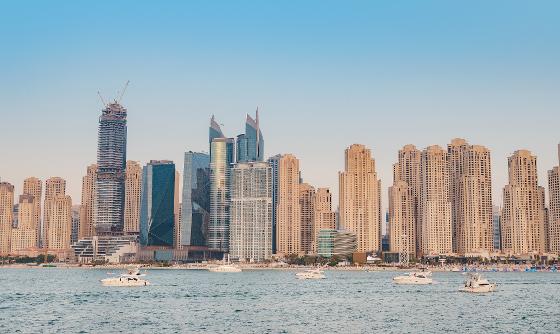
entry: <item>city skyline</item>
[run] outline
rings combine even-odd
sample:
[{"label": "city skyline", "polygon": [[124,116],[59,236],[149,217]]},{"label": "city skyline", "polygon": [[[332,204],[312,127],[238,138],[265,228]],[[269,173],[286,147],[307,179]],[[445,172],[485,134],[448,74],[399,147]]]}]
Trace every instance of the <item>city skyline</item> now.
[{"label": "city skyline", "polygon": [[[251,113],[259,106],[261,127],[267,132],[265,159],[277,153],[292,153],[300,159],[304,179],[312,185],[333,189],[333,202],[338,203],[337,172],[343,168],[343,149],[356,142],[371,148],[379,176],[385,186],[390,185],[395,153],[406,144],[414,144],[420,149],[436,144],[443,146],[456,136],[487,147],[492,153],[493,203],[501,203],[501,189],[507,182],[507,157],[517,150],[526,148],[538,157],[539,185],[546,186],[546,171],[556,165],[558,102],[556,96],[560,68],[554,65],[560,54],[556,2],[544,2],[537,6],[475,2],[459,16],[456,5],[434,2],[407,5],[353,3],[338,7],[333,3],[298,4],[298,11],[288,4],[255,4],[256,9],[226,4],[218,11],[206,4],[181,4],[152,11],[148,5],[133,6],[134,15],[117,21],[119,9],[131,9],[124,1],[107,12],[98,4],[88,4],[87,12],[106,12],[102,17],[90,15],[79,5],[48,6],[41,4],[26,9],[26,20],[2,15],[0,34],[7,47],[0,60],[4,80],[0,84],[0,97],[4,102],[3,116],[0,141],[14,145],[2,145],[3,163],[0,167],[0,178],[15,185],[15,194],[21,194],[23,180],[30,175],[44,180],[52,176],[64,177],[68,184],[67,193],[77,202],[80,197],[83,169],[95,162],[95,121],[102,105],[95,93],[99,90],[107,101],[117,97],[126,79],[132,82],[121,103],[129,110],[128,159],[145,163],[153,159],[168,159],[180,164],[185,151],[206,151],[205,133],[208,116],[214,113],[228,135],[242,133],[240,114]],[[8,4],[4,13],[23,11],[19,3]],[[118,56],[106,57],[107,43],[116,49]],[[161,24],[149,23],[131,17],[149,17]],[[119,38],[107,39],[120,29]],[[474,21],[468,13],[481,13]],[[334,18],[345,24],[331,25]],[[388,208],[384,190],[383,208]],[[51,29],[37,29],[46,24]]]}]

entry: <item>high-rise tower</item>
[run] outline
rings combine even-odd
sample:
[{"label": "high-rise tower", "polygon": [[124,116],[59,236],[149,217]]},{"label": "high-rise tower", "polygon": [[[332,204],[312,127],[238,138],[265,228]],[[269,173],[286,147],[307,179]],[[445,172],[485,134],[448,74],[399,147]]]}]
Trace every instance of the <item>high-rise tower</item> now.
[{"label": "high-rise tower", "polygon": [[33,196],[33,207],[34,205],[33,214],[33,224],[36,228],[36,240],[35,245],[38,246],[40,245],[41,231],[41,211],[42,189],[42,183],[40,179],[33,177],[24,179],[23,194],[25,194]]},{"label": "high-rise tower", "polygon": [[97,176],[97,165],[93,164],[89,166],[88,165],[86,175],[82,179],[82,188],[79,225],[78,239],[88,238],[94,235],[94,214],[95,192],[95,188]]},{"label": "high-rise tower", "polygon": [[122,233],[124,222],[125,194],[125,178],[126,158],[127,136],[127,111],[120,103],[116,101],[105,106],[99,119],[98,142],[97,162],[98,168],[96,184],[96,196],[94,216],[94,220],[95,230],[97,235],[109,235]]},{"label": "high-rise tower", "polygon": [[421,187],[419,203],[419,217],[420,229],[422,234],[420,247],[422,255],[426,255],[447,254],[452,252],[451,204],[449,200],[449,182],[448,173],[447,152],[439,146],[435,145],[426,148],[421,155]]},{"label": "high-rise tower", "polygon": [[208,234],[208,226],[210,218],[210,158],[208,154],[190,151],[185,153],[184,160],[183,185],[182,198],[180,245],[183,246],[205,246]]},{"label": "high-rise tower", "polygon": [[487,252],[493,251],[493,239],[491,173],[490,151],[483,146],[475,145],[469,145],[465,140],[456,138],[452,140],[448,147],[449,189],[450,200],[452,205],[452,212],[453,250],[461,254]]},{"label": "high-rise tower", "polygon": [[140,209],[142,178],[142,168],[139,163],[132,161],[127,161],[126,168],[125,200],[124,223],[124,234],[137,235],[139,232]]},{"label": "high-rise tower", "polygon": [[248,114],[246,120],[245,134],[242,134],[237,137],[237,162],[259,161],[263,161],[264,149],[264,141],[260,127],[259,120],[259,112],[257,107],[256,114],[254,119]]},{"label": "high-rise tower", "polygon": [[526,150],[518,150],[508,158],[509,182],[503,189],[503,203],[501,223],[502,241],[502,250],[507,253],[515,254],[543,253],[546,249],[544,195],[544,188],[538,185],[537,170],[537,158]]},{"label": "high-rise tower", "polygon": [[13,220],[14,189],[13,185],[9,183],[5,182],[0,182],[0,255],[6,255],[10,252],[11,246],[11,232]]},{"label": "high-rise tower", "polygon": [[277,231],[276,236],[277,240],[276,244],[278,253],[285,255],[289,255],[294,254],[298,255],[303,254],[301,235],[301,210],[299,198],[300,198],[300,180],[299,161],[293,154],[285,154],[280,157],[277,167],[278,171],[277,190],[276,227]]},{"label": "high-rise tower", "polygon": [[560,252],[560,143],[558,146],[559,166],[554,167],[548,171],[549,199],[549,225],[548,229],[549,237],[549,250],[554,253],[559,254]]},{"label": "high-rise tower", "polygon": [[381,197],[380,193],[381,183],[377,176],[375,168],[375,162],[371,155],[371,151],[363,145],[358,144],[354,144],[345,150],[345,170],[339,173],[339,185],[340,221],[341,227],[356,234],[358,243],[357,252],[376,252],[381,251]]}]

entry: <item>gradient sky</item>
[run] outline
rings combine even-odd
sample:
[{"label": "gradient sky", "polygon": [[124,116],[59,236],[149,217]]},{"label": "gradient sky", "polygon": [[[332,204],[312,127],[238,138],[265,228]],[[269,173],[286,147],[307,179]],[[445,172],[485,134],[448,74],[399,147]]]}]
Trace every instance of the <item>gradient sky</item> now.
[{"label": "gradient sky", "polygon": [[409,142],[421,148],[434,144],[445,146],[453,137],[463,137],[471,143],[485,145],[492,150],[495,201],[501,201],[501,190],[507,179],[507,156],[517,149],[527,148],[538,156],[540,185],[546,185],[546,171],[558,163],[556,146],[560,139],[560,1],[257,1],[10,1],[0,3],[0,179],[13,183],[19,195],[24,177],[62,176],[68,180],[68,192],[76,203],[80,202],[81,180],[87,165],[96,161],[97,120],[102,106],[96,91],[111,99],[127,80],[132,81],[122,102],[129,110],[128,158],[144,163],[151,159],[172,159],[182,173],[184,150],[206,150],[209,118],[214,113],[228,137],[243,132],[245,114],[261,108],[261,125],[266,142],[265,156],[291,152],[300,158],[304,179],[316,186],[329,186],[338,194],[338,171],[343,168],[344,148],[355,142],[371,147],[383,185],[383,206],[387,206],[386,189],[392,182],[392,166],[401,147]]}]

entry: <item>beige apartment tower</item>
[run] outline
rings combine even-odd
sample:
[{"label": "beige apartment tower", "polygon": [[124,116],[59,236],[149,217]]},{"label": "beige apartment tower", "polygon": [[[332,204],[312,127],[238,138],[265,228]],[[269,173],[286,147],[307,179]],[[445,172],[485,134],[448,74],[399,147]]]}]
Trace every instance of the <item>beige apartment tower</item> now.
[{"label": "beige apartment tower", "polygon": [[41,237],[42,241],[41,243],[44,248],[47,244],[48,235],[48,223],[46,209],[47,201],[54,198],[58,196],[64,196],[66,188],[66,181],[59,177],[51,177],[45,181],[45,195],[43,209],[43,214],[42,235]]},{"label": "beige apartment tower", "polygon": [[41,214],[42,192],[42,182],[40,179],[33,177],[29,177],[24,180],[23,189],[23,194],[31,195],[34,199],[34,208],[33,215],[34,225],[36,228],[35,236],[36,236],[35,246],[40,246],[41,230]]},{"label": "beige apartment tower", "polygon": [[277,240],[277,253],[285,255],[295,254],[302,255],[301,238],[301,213],[299,197],[300,197],[300,184],[299,161],[296,157],[290,154],[286,154],[281,157],[278,162],[278,179],[277,183],[278,189],[278,194],[276,216],[277,232],[276,236]]},{"label": "beige apartment tower", "polygon": [[358,144],[354,144],[345,150],[345,171],[339,173],[339,199],[340,221],[341,228],[355,233],[357,237],[357,252],[379,252],[381,249],[381,197],[380,192],[381,184],[375,169],[375,162],[371,155],[371,151],[363,145]]},{"label": "beige apartment tower", "polygon": [[521,254],[542,253],[546,251],[545,239],[545,219],[544,196],[544,188],[538,186],[537,169],[537,158],[526,150],[518,150],[508,158],[509,183],[503,188],[503,203],[501,224],[502,240],[502,250],[509,254]]},{"label": "beige apartment tower", "polygon": [[11,249],[11,233],[13,221],[14,190],[14,186],[9,183],[5,182],[0,182],[0,256],[4,256],[9,254]]},{"label": "beige apartment tower", "polygon": [[141,196],[142,172],[142,168],[138,162],[132,161],[127,161],[126,168],[125,193],[124,225],[124,234],[138,234],[139,232],[140,206]]},{"label": "beige apartment tower", "polygon": [[34,196],[29,194],[24,194],[19,196],[18,209],[18,223],[17,227],[12,229],[11,244],[11,252],[14,253],[21,250],[37,247],[37,225],[35,213],[36,213],[36,205],[35,207],[36,200]]},{"label": "beige apartment tower", "polygon": [[[560,254],[560,166],[555,166],[552,170],[548,171],[549,200],[548,219],[549,252]],[[559,165],[560,165],[560,143],[558,146],[558,151]]]},{"label": "beige apartment tower", "polygon": [[71,227],[72,221],[71,217],[72,211],[71,213],[72,202],[70,196],[61,195],[57,195],[49,198],[45,201],[45,220],[47,227],[47,248],[50,250],[66,250],[70,249],[71,241]]},{"label": "beige apartment tower", "polygon": [[420,244],[421,255],[431,255],[448,254],[452,253],[451,204],[449,200],[449,186],[447,156],[447,152],[439,146],[436,145],[428,147],[422,151],[421,158],[421,186],[419,202],[419,217],[418,221],[421,227],[421,246]]},{"label": "beige apartment tower", "polygon": [[314,195],[313,200],[314,203],[313,206],[314,211],[313,216],[313,238],[312,253],[316,254],[318,250],[317,248],[319,232],[322,230],[331,230],[336,229],[336,214],[332,210],[332,194],[328,188],[318,188]]},{"label": "beige apartment tower", "polygon": [[301,214],[300,213],[301,221],[301,252],[305,254],[309,254],[313,253],[313,246],[314,234],[313,236],[314,229],[313,225],[314,221],[314,204],[315,188],[305,182],[300,185],[300,196],[299,198]]},{"label": "beige apartment tower", "polygon": [[78,240],[91,237],[95,234],[94,223],[94,211],[96,194],[97,165],[93,164],[89,166],[88,165],[86,175],[82,179],[82,192],[81,196],[80,219],[78,236]]},{"label": "beige apartment tower", "polygon": [[418,222],[418,202],[420,193],[421,179],[420,173],[421,169],[421,152],[413,145],[409,145],[404,146],[398,153],[398,162],[393,165],[393,186],[389,188],[389,242],[391,252],[403,252],[405,251],[414,256],[418,252],[420,252],[421,238],[420,224]]},{"label": "beige apartment tower", "polygon": [[492,196],[491,167],[490,152],[486,147],[477,145],[470,145],[463,139],[452,139],[448,147],[449,187],[449,194],[452,207],[451,215],[452,219],[453,251],[462,255],[469,254],[491,253],[493,249]]}]

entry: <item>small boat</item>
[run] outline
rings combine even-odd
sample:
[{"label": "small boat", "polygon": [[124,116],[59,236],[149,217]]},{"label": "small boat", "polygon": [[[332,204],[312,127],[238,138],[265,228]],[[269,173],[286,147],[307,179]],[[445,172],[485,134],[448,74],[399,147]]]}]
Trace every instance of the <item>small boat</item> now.
[{"label": "small boat", "polygon": [[471,273],[468,278],[465,282],[464,287],[458,290],[462,292],[477,293],[486,293],[495,291],[497,285],[494,283],[490,283],[485,279],[478,273]]},{"label": "small boat", "polygon": [[103,286],[117,286],[128,287],[145,286],[150,285],[150,281],[140,278],[145,276],[145,274],[141,274],[139,268],[135,268],[133,269],[129,269],[128,272],[117,277],[106,278],[101,280]]},{"label": "small boat", "polygon": [[224,264],[211,267],[208,268],[208,271],[212,272],[223,273],[237,273],[242,272],[242,268],[237,265],[230,263],[229,253],[227,257],[227,263],[225,259],[224,260]]},{"label": "small boat", "polygon": [[326,277],[323,271],[319,268],[314,268],[316,269],[311,269],[301,272],[296,273],[296,277],[299,279],[325,279]]},{"label": "small boat", "polygon": [[397,284],[401,284],[406,285],[404,284],[415,285],[425,285],[432,284],[431,271],[426,271],[424,272],[412,272],[405,275],[397,276],[393,278],[393,283]]}]

